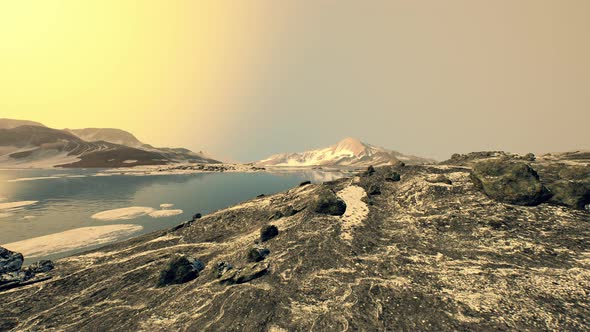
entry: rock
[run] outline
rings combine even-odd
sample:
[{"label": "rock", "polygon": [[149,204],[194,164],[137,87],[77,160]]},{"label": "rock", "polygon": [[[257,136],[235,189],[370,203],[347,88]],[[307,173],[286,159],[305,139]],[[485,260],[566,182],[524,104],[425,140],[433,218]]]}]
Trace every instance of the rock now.
[{"label": "rock", "polygon": [[21,268],[24,260],[23,255],[19,253],[13,252],[2,247],[0,247],[0,274],[19,271]]},{"label": "rock", "polygon": [[158,287],[162,287],[175,284],[182,284],[195,279],[199,276],[199,266],[205,266],[200,261],[188,258],[185,256],[180,256],[171,259],[165,268],[161,271],[157,286]]},{"label": "rock", "polygon": [[391,173],[385,177],[385,180],[389,182],[396,182],[401,180],[401,176],[400,174],[396,172],[393,172]]},{"label": "rock", "polygon": [[217,278],[220,278],[229,271],[233,269],[233,265],[228,262],[224,261],[217,263],[216,270],[217,274]]},{"label": "rock", "polygon": [[373,195],[380,195],[381,193],[381,187],[377,184],[371,184],[368,189],[367,192],[368,194],[372,196]]},{"label": "rock", "polygon": [[270,250],[266,248],[262,248],[257,247],[250,249],[250,250],[247,257],[249,262],[259,262],[263,260],[269,255],[270,255]]},{"label": "rock", "polygon": [[262,198],[266,196],[265,194],[261,194],[256,196],[258,198]]},{"label": "rock", "polygon": [[532,153],[529,153],[522,157],[526,161],[532,162],[536,160],[536,156]]},{"label": "rock", "polygon": [[267,274],[271,265],[267,262],[260,262],[258,263],[252,263],[242,268],[227,273],[221,278],[220,283],[228,285],[239,284],[245,283],[261,277]]},{"label": "rock", "polygon": [[320,214],[324,214],[331,215],[340,216],[344,214],[346,210],[346,203],[341,199],[331,190],[326,187],[321,186],[318,190],[312,200],[311,205],[313,211]]},{"label": "rock", "polygon": [[546,189],[539,179],[538,174],[527,164],[520,162],[514,162],[496,159],[478,162],[473,168],[471,172],[471,178],[476,188],[482,190],[487,196],[500,202],[518,205],[531,206],[540,204],[548,200],[551,196],[550,192]]},{"label": "rock", "polygon": [[311,183],[311,181],[306,181],[302,182],[298,185],[301,187],[308,185],[312,184]]},{"label": "rock", "polygon": [[563,180],[559,181],[556,181],[546,185],[553,195],[549,201],[553,203],[579,209],[585,209],[588,204],[590,204],[590,182],[576,181],[568,181]]},{"label": "rock", "polygon": [[198,220],[196,219],[201,219],[202,217],[201,213],[196,213],[198,214],[193,215],[192,220],[193,221]]},{"label": "rock", "polygon": [[279,232],[278,228],[276,226],[272,225],[269,225],[262,227],[260,231],[260,239],[263,243],[270,240],[277,236],[278,236]]},{"label": "rock", "polygon": [[269,218],[269,220],[276,220],[280,219],[284,217],[283,213],[280,211],[275,211]]},{"label": "rock", "polygon": [[434,183],[443,183],[448,185],[452,185],[452,181],[445,176],[441,174],[440,174],[432,178],[427,179],[427,182]]},{"label": "rock", "polygon": [[295,214],[300,211],[295,210],[293,206],[290,205],[283,209],[282,213],[285,217],[289,217],[295,215]]},{"label": "rock", "polygon": [[43,261],[36,262],[22,269],[26,273],[34,274],[39,273],[45,273],[49,272],[54,269],[54,264],[52,261],[48,260],[41,260]]},{"label": "rock", "polygon": [[372,165],[368,167],[364,174],[364,175],[369,176],[373,175],[375,173],[375,169]]}]

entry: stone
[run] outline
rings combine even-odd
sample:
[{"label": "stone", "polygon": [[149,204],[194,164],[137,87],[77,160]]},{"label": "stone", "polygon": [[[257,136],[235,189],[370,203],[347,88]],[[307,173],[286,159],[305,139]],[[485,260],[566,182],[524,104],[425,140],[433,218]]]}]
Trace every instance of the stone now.
[{"label": "stone", "polygon": [[276,226],[272,225],[267,225],[263,227],[262,227],[260,231],[260,239],[263,243],[270,240],[277,236],[278,236],[279,232],[278,228]]},{"label": "stone", "polygon": [[45,273],[49,272],[54,269],[54,263],[50,260],[42,260],[34,263],[22,269],[27,273],[35,274],[38,273]]},{"label": "stone", "polygon": [[195,263],[196,260],[190,259],[185,256],[178,256],[180,257],[175,257],[170,260],[165,268],[161,272],[158,280],[157,287],[162,287],[175,284],[182,284],[190,281],[196,279],[199,275],[198,264]]},{"label": "stone", "polygon": [[304,181],[299,184],[300,187],[306,186],[311,184],[311,181],[307,180],[309,181]]},{"label": "stone", "polygon": [[331,190],[326,187],[321,186],[317,191],[312,199],[311,206],[312,210],[317,213],[338,216],[340,216],[344,214],[346,210],[346,203],[341,199]]},{"label": "stone", "polygon": [[242,268],[227,273],[220,279],[220,283],[227,285],[242,284],[253,280],[261,277],[267,274],[270,267],[270,263],[266,262],[261,262],[257,263],[252,263]]},{"label": "stone", "polygon": [[381,193],[381,187],[377,184],[371,184],[368,189],[367,192],[368,194],[372,196],[375,195],[380,195]]},{"label": "stone", "polygon": [[369,176],[373,175],[374,174],[376,170],[375,171],[374,165],[373,167],[372,165],[368,167],[364,174],[364,175]]},{"label": "stone", "polygon": [[441,174],[438,175],[432,178],[427,179],[427,182],[434,183],[441,183],[449,185],[452,185],[452,181],[445,176]]},{"label": "stone", "polygon": [[396,182],[401,180],[401,176],[400,174],[396,172],[393,172],[391,173],[385,177],[385,180],[389,182]]},{"label": "stone", "polygon": [[560,180],[546,185],[553,195],[549,201],[553,203],[579,209],[585,209],[586,205],[590,204],[590,182],[578,181],[572,181]]},{"label": "stone", "polygon": [[0,246],[0,274],[19,271],[21,269],[24,259],[22,254],[11,251]]},{"label": "stone", "polygon": [[251,248],[248,253],[247,258],[249,262],[259,262],[263,260],[268,256],[270,255],[270,250],[266,248],[254,247],[256,248]]},{"label": "stone", "polygon": [[217,263],[216,270],[217,274],[217,278],[220,278],[229,271],[233,269],[233,265],[228,262],[224,261],[220,261],[222,262]]},{"label": "stone", "polygon": [[470,176],[473,183],[476,188],[482,191],[489,197],[500,202],[512,204],[516,205],[531,206],[537,205],[547,201],[551,197],[550,193],[541,182],[536,171],[524,162],[514,162],[507,160],[496,159],[483,161],[476,163],[471,172]]}]

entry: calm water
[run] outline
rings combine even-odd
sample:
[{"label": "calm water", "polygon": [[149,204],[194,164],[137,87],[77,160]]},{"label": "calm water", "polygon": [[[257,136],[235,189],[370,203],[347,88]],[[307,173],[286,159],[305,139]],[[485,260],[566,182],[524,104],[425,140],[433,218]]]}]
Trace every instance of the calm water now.
[{"label": "calm water", "polygon": [[[0,245],[84,227],[123,224],[133,224],[143,226],[142,230],[130,235],[135,236],[162,229],[168,228],[188,219],[197,212],[205,214],[227,207],[252,198],[260,194],[269,194],[290,189],[306,179],[315,182],[333,179],[341,175],[332,174],[293,172],[277,174],[265,173],[207,173],[187,175],[141,176],[114,175],[110,176],[95,176],[98,170],[0,170],[0,206],[4,205],[5,209],[0,209]],[[128,220],[103,221],[90,218],[94,214],[108,210],[138,206],[159,209],[161,204],[174,204],[173,209],[181,209],[184,213],[172,217],[154,218],[147,215]],[[35,260],[47,258],[53,259],[66,256],[90,247],[86,247],[60,253],[35,257]],[[37,200],[38,203],[14,209],[6,209],[6,203]],[[56,178],[26,180],[40,177],[58,177]]]}]

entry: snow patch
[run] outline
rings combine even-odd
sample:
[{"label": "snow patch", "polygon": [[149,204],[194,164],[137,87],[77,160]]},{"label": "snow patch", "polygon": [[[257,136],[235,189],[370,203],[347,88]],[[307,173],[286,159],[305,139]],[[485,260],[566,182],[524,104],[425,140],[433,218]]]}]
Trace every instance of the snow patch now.
[{"label": "snow patch", "polygon": [[181,214],[183,213],[183,210],[178,209],[174,209],[170,210],[165,209],[163,210],[159,210],[149,213],[149,216],[153,218],[160,218],[169,217]]},{"label": "snow patch", "polygon": [[30,181],[41,180],[52,179],[56,179],[61,178],[58,176],[48,176],[44,177],[37,177],[23,178],[19,178],[15,179],[7,180],[7,182],[19,182]]},{"label": "snow patch", "polygon": [[20,241],[2,245],[1,246],[13,251],[22,253],[25,257],[30,258],[45,256],[93,246],[106,244],[131,235],[144,229],[139,225],[125,224],[123,225],[114,225],[78,228],[62,232]]},{"label": "snow patch", "polygon": [[350,241],[353,239],[352,232],[353,227],[359,226],[368,217],[369,209],[366,203],[361,200],[367,195],[365,191],[362,187],[352,185],[347,187],[336,194],[345,202],[347,207],[345,213],[342,217],[341,237],[346,241]]},{"label": "snow patch", "polygon": [[143,216],[147,215],[155,211],[155,209],[148,207],[125,207],[127,208],[122,208],[104,211],[93,215],[90,218],[104,221],[127,220],[134,219]]},{"label": "snow patch", "polygon": [[170,208],[174,206],[174,204],[168,203],[162,203],[164,204],[160,204],[160,208],[162,209],[166,209]]},{"label": "snow patch", "polygon": [[14,209],[31,205],[37,204],[39,202],[37,201],[17,201],[19,202],[0,203],[0,210],[3,210]]}]

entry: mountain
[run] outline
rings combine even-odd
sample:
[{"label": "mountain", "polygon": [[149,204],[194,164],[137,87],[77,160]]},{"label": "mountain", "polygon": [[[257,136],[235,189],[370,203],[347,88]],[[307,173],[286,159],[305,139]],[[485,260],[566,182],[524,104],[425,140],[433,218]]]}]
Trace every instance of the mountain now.
[{"label": "mountain", "polygon": [[2,118],[1,120],[0,118],[0,129],[10,129],[25,125],[32,126],[37,126],[44,127],[44,125],[40,123],[32,121],[24,120],[19,120]]},{"label": "mountain", "polygon": [[407,164],[420,164],[433,163],[434,160],[413,156],[405,155],[395,151],[389,150],[371,145],[354,138],[347,138],[328,148],[314,150],[298,153],[287,153],[274,155],[255,164],[262,166],[286,166],[297,167],[320,166],[352,166],[356,167],[372,165],[395,165],[401,161]]},{"label": "mountain", "polygon": [[[518,160],[516,169],[499,159],[486,165],[493,168],[489,174],[473,173],[469,166],[440,165],[393,167],[378,167],[374,171],[320,185],[305,185],[280,193],[255,199],[176,226],[54,262],[54,269],[45,273],[47,262],[32,266],[39,274],[28,280],[25,272],[13,272],[0,279],[0,331],[103,331],[115,329],[121,331],[587,331],[589,319],[588,292],[590,288],[590,211],[545,202],[531,207],[502,202],[511,196],[529,197],[529,191],[542,191],[534,171]],[[585,169],[554,163],[561,176],[581,176]],[[485,181],[476,183],[474,175]]]},{"label": "mountain", "polygon": [[[12,168],[82,167],[126,167],[144,165],[160,165],[180,162],[203,163],[221,163],[204,155],[185,149],[155,148],[134,142],[134,136],[126,132],[113,129],[82,131],[90,137],[95,134],[94,138],[108,138],[115,141],[120,141],[130,144],[131,146],[100,140],[87,141],[75,135],[70,131],[60,130],[34,125],[25,125],[6,129],[0,129],[0,166]],[[7,126],[17,124],[9,121],[4,121]]]},{"label": "mountain", "polygon": [[103,141],[126,146],[130,147],[139,148],[143,146],[143,143],[138,140],[134,135],[126,131],[118,129],[108,128],[86,128],[84,129],[65,129],[65,130],[88,142]]}]

